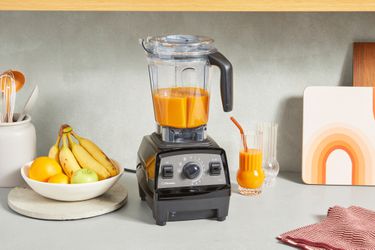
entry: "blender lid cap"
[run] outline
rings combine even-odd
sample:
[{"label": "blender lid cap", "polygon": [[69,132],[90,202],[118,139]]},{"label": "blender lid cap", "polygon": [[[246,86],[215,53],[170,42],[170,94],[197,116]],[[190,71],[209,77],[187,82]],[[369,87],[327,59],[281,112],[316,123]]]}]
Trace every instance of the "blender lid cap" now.
[{"label": "blender lid cap", "polygon": [[211,54],[217,51],[213,45],[214,39],[205,36],[187,35],[168,35],[166,36],[150,36],[140,41],[143,47],[147,53],[153,55],[163,57],[199,57],[199,56]]}]

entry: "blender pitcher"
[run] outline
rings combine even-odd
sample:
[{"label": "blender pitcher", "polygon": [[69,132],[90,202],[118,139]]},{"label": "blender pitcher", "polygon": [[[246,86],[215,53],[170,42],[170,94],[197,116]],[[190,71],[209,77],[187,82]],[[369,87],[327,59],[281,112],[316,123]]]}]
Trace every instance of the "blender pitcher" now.
[{"label": "blender pitcher", "polygon": [[163,141],[171,142],[204,141],[206,138],[206,125],[208,121],[210,95],[209,72],[210,66],[214,65],[219,67],[221,72],[221,96],[224,112],[232,111],[233,101],[232,65],[213,45],[213,39],[204,36],[182,35],[169,35],[163,36],[148,37],[141,41],[143,47],[147,54],[149,72],[153,102],[155,119]]}]

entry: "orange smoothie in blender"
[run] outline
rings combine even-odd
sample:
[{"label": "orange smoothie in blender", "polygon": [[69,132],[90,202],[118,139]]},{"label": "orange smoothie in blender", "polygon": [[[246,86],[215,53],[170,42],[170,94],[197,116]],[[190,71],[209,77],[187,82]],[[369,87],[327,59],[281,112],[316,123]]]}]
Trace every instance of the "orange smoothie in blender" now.
[{"label": "orange smoothie in blender", "polygon": [[201,88],[191,87],[175,87],[173,88],[162,88],[158,89],[153,92],[153,99],[155,118],[159,125],[178,128],[191,128],[198,127],[207,123],[208,119],[209,101],[209,95],[208,91]]}]

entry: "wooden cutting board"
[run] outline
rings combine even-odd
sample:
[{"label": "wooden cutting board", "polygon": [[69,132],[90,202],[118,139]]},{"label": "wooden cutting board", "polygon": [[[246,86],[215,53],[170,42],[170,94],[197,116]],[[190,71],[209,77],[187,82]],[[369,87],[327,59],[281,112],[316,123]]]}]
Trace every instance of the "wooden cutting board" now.
[{"label": "wooden cutting board", "polygon": [[111,189],[101,196],[90,200],[73,202],[65,202],[49,199],[39,195],[29,188],[19,187],[13,188],[8,195],[8,204],[11,209],[20,214],[37,219],[50,220],[74,220],[88,218],[109,213],[118,209],[125,205],[127,201],[128,193],[125,187],[117,182]]},{"label": "wooden cutting board", "polygon": [[366,86],[375,87],[375,43],[365,43],[359,42],[353,44],[353,86]]}]

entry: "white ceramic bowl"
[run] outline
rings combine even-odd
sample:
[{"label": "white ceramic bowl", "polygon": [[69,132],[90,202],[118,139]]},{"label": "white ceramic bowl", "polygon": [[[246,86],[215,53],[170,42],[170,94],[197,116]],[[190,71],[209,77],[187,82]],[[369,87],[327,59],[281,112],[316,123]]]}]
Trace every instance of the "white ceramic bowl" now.
[{"label": "white ceramic bowl", "polygon": [[30,187],[37,193],[45,197],[56,200],[63,201],[79,201],[91,199],[99,196],[103,194],[107,191],[119,180],[123,173],[123,168],[119,167],[119,164],[115,163],[116,166],[119,170],[119,174],[110,178],[96,182],[91,183],[79,184],[56,184],[45,182],[41,182],[28,178],[28,172],[29,168],[33,162],[30,162],[21,168],[21,174],[23,178]]}]

